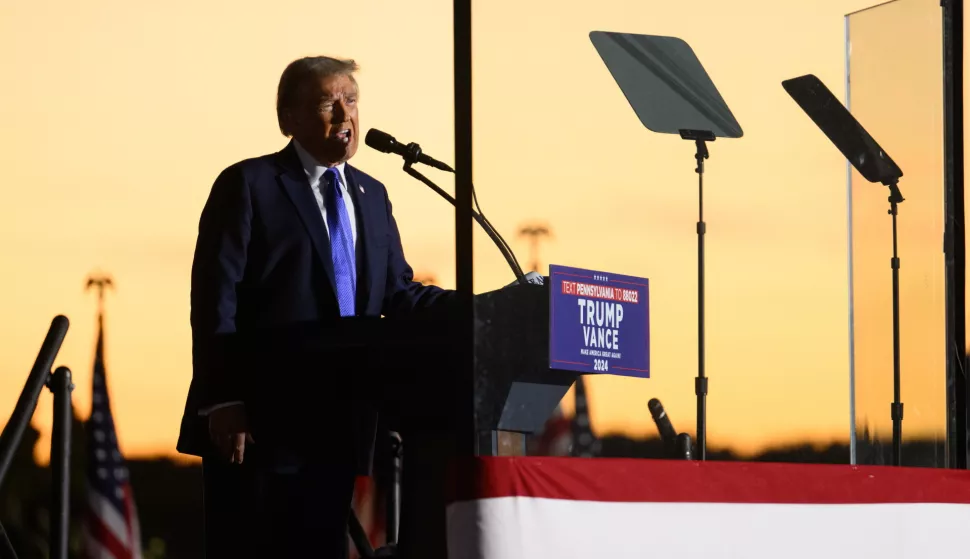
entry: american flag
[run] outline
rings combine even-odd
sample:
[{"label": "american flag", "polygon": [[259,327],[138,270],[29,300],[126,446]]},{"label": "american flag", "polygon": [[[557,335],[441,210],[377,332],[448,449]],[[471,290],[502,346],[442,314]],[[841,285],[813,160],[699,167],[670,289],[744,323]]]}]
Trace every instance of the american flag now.
[{"label": "american flag", "polygon": [[573,444],[573,419],[566,417],[558,405],[556,410],[545,423],[541,432],[534,437],[530,437],[530,447],[529,454],[533,456],[571,456]]},{"label": "american flag", "polygon": [[99,314],[98,325],[98,334],[93,373],[92,413],[86,424],[87,444],[86,499],[83,527],[83,541],[84,557],[91,559],[141,559],[142,553],[139,523],[127,468],[119,448],[107,390],[103,353],[103,317]]},{"label": "american flag", "polygon": [[574,393],[575,401],[575,413],[572,424],[572,456],[579,457],[593,457],[598,455],[600,446],[592,431],[590,422],[588,401],[583,376],[578,376],[575,385]]}]

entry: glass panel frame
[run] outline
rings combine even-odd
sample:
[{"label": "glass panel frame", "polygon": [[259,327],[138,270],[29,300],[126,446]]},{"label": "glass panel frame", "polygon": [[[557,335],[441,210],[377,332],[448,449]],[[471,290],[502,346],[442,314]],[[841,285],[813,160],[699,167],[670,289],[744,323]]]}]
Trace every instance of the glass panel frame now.
[{"label": "glass panel frame", "polygon": [[[899,206],[901,402],[905,405],[902,425],[903,465],[946,467],[945,302],[943,239],[943,146],[942,35],[939,4],[931,0],[895,0],[845,16],[846,73],[846,104],[860,122],[905,172],[899,184],[906,201]],[[847,161],[850,357],[850,438],[852,463],[891,464],[892,436],[893,364],[891,272],[892,241],[887,187],[866,182]]]}]

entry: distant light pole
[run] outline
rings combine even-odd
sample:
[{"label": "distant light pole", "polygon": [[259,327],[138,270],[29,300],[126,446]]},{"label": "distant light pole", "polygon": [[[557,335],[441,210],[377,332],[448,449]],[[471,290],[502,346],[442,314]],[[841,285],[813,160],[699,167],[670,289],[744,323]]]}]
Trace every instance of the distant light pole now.
[{"label": "distant light pole", "polygon": [[93,274],[88,277],[85,292],[93,287],[97,289],[98,301],[98,313],[99,317],[103,314],[104,294],[105,290],[114,288],[112,280],[110,276],[105,274]]},{"label": "distant light pole", "polygon": [[530,224],[520,227],[518,233],[520,237],[526,237],[530,242],[530,254],[532,262],[531,271],[539,273],[539,244],[542,238],[552,236],[551,230],[547,226],[539,224]]}]

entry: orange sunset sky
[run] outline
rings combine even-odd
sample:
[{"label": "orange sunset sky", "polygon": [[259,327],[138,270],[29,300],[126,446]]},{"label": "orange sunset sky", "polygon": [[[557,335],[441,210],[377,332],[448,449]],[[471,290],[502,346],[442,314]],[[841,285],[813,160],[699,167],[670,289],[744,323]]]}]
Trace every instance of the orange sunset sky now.
[{"label": "orange sunset sky", "polygon": [[[709,445],[749,452],[781,442],[846,440],[849,432],[849,363],[846,174],[844,159],[781,88],[781,80],[812,72],[844,99],[845,14],[873,5],[873,0],[520,1],[480,0],[474,5],[474,178],[485,213],[527,263],[529,246],[514,231],[529,220],[549,223],[555,235],[542,247],[542,261],[645,277],[651,282],[652,379],[601,377],[588,381],[593,427],[599,433],[655,434],[645,402],[660,397],[679,431],[694,430],[696,357],[696,248],[697,192],[693,144],[644,130],[587,37],[592,29],[679,36],[691,44],[745,131],[744,138],[713,142],[705,178],[708,296]],[[270,2],[177,0],[149,4],[107,0],[78,3],[39,0],[0,3],[0,164],[4,199],[0,205],[0,248],[5,264],[0,281],[0,418],[8,418],[53,315],[66,314],[73,323],[57,362],[74,369],[78,412],[87,417],[95,336],[95,296],[83,290],[89,271],[110,272],[118,286],[107,301],[106,360],[112,403],[122,448],[128,456],[172,455],[190,376],[189,275],[199,213],[217,172],[235,161],[283,148],[274,113],[276,83],[287,62],[310,53],[352,57],[361,64],[361,128],[379,127],[447,162],[453,162],[452,13],[448,0],[363,0],[337,5],[316,0]],[[400,160],[362,146],[352,162],[387,183],[410,262],[418,273],[435,275],[444,287],[454,286],[453,209],[400,170]],[[912,341],[903,365],[922,372],[905,383],[906,433],[939,431],[943,424],[942,341],[924,336],[942,336],[942,273],[929,280],[911,275],[909,287],[940,294],[924,306],[903,309]],[[940,122],[918,122],[921,135],[887,135],[859,116],[910,177],[922,176],[936,197],[941,191],[938,154]],[[888,302],[890,233],[883,186],[864,185],[872,195],[871,239],[873,289],[856,293],[856,303],[874,309]],[[942,225],[918,220],[939,210],[904,181],[901,217],[925,236],[900,246],[904,270],[942,266],[942,260],[916,262],[921,247],[941,247]],[[914,27],[912,36],[932,48],[899,52],[893,67],[904,76],[940,53],[938,0],[902,0],[938,17]],[[500,255],[478,231],[475,250],[476,292],[498,288],[513,280]],[[45,392],[33,422],[45,434],[37,454],[46,460],[52,398]],[[875,356],[890,338],[877,328],[856,350]],[[890,370],[872,372],[874,392],[891,383]],[[880,391],[872,408],[888,417],[889,401]],[[451,190],[450,177],[429,169],[429,177]],[[910,145],[931,145],[926,154]]]}]

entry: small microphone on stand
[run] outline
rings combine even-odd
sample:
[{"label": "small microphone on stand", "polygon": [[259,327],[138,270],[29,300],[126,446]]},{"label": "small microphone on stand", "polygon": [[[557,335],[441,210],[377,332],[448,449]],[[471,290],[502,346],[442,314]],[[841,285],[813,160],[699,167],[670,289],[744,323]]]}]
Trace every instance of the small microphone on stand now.
[{"label": "small microphone on stand", "polygon": [[662,441],[668,455],[672,457],[676,455],[677,433],[673,427],[661,403],[658,399],[654,398],[648,401],[648,408],[657,427]]},{"label": "small microphone on stand", "polygon": [[682,433],[678,435],[677,439],[678,457],[681,457],[685,460],[692,460],[692,441],[690,435],[686,433]]},{"label": "small microphone on stand", "polygon": [[661,440],[665,448],[666,454],[673,459],[677,459],[692,460],[692,441],[690,435],[686,433],[677,434],[668,416],[661,403],[658,399],[654,398],[648,401],[648,407],[660,434]]}]

